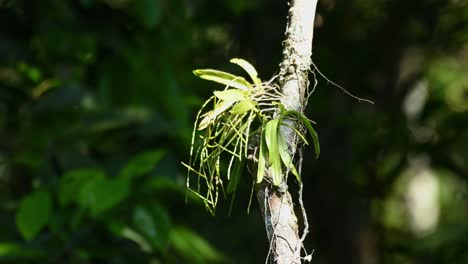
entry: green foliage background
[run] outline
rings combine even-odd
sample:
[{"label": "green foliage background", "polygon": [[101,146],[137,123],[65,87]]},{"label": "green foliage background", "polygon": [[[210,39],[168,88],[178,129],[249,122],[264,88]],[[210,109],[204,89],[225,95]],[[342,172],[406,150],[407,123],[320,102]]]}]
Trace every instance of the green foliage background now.
[{"label": "green foliage background", "polygon": [[[188,159],[191,129],[197,109],[216,87],[193,76],[192,69],[213,68],[234,72],[238,69],[228,64],[229,58],[242,57],[253,63],[264,80],[278,71],[287,11],[286,1],[246,0],[219,1],[197,0],[48,0],[38,1],[0,0],[0,263],[261,263],[267,255],[267,242],[262,221],[255,204],[249,216],[245,212],[248,202],[250,175],[245,177],[231,215],[227,215],[229,202],[223,200],[215,218],[208,214],[199,200],[189,194],[186,205],[185,170],[179,163]],[[305,187],[304,201],[310,215],[311,233],[306,246],[315,249],[313,261],[317,263],[468,263],[468,45],[468,2],[461,0],[374,1],[370,0],[337,1],[322,0],[317,17],[313,60],[327,76],[355,94],[374,100],[375,105],[359,103],[321,80],[308,105],[308,116],[316,122],[322,150],[319,160],[315,161],[312,149],[307,149],[302,176]],[[408,185],[419,171],[428,172],[437,184],[437,222],[429,231],[417,233],[412,226]],[[291,182],[291,191],[298,187]]]}]

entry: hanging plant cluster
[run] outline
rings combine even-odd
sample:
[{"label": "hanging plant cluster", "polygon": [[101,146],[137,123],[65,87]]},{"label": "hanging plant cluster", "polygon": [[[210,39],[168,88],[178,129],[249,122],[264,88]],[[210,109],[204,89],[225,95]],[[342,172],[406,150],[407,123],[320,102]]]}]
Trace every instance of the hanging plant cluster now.
[{"label": "hanging plant cluster", "polygon": [[[300,127],[305,127],[311,136],[317,157],[320,151],[317,134],[313,128],[310,120],[298,111],[287,110],[280,102],[283,95],[275,82],[276,76],[267,82],[263,82],[258,78],[256,69],[246,60],[235,58],[230,61],[238,65],[246,71],[250,78],[251,82],[242,77],[218,70],[208,69],[199,69],[194,71],[195,75],[203,79],[215,82],[225,86],[224,90],[214,91],[212,96],[203,104],[196,117],[192,138],[189,163],[184,165],[188,168],[187,183],[188,190],[194,193],[203,200],[207,208],[213,215],[217,204],[220,190],[225,194],[235,194],[246,159],[254,159],[257,163],[257,171],[253,173],[255,182],[259,183],[266,181],[274,186],[278,187],[284,182],[289,171],[301,182],[300,176],[293,163],[293,159],[288,150],[288,145],[280,130],[280,126],[288,126],[283,120],[291,119],[297,122]],[[306,136],[294,127],[290,126],[304,143],[308,144]],[[191,180],[196,176],[196,184]]]}]

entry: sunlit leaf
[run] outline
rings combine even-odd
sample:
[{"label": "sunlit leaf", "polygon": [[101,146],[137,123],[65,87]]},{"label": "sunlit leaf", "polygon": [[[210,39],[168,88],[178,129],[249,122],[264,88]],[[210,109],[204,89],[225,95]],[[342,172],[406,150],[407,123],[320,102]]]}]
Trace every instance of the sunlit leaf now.
[{"label": "sunlit leaf", "polygon": [[262,134],[260,140],[260,146],[258,158],[257,175],[256,182],[258,183],[262,182],[265,172],[266,163],[267,155],[267,149],[264,142],[263,133]]},{"label": "sunlit leaf", "polygon": [[253,86],[242,77],[237,76],[221,71],[209,69],[199,69],[194,71],[194,74],[200,78],[220,83],[230,87],[232,87],[247,91],[251,89],[252,87]]},{"label": "sunlit leaf", "polygon": [[250,64],[250,63],[243,59],[238,58],[234,58],[229,61],[232,63],[234,63],[242,67],[249,75],[253,81],[256,85],[260,85],[261,84],[261,80],[257,77],[258,74],[256,70],[253,65]]},{"label": "sunlit leaf", "polygon": [[203,118],[202,119],[199,124],[198,126],[198,130],[202,130],[206,128],[210,123],[214,122],[219,115],[223,113],[232,106],[235,102],[236,101],[222,101],[222,102],[216,105],[215,109],[208,112],[199,117]]},{"label": "sunlit leaf", "polygon": [[233,107],[230,111],[231,114],[234,114],[239,115],[251,110],[255,108],[255,103],[251,100],[244,100],[239,102],[235,105]]},{"label": "sunlit leaf", "polygon": [[34,192],[23,198],[17,211],[16,216],[16,224],[20,233],[24,239],[29,240],[33,239],[47,224],[52,210],[52,200],[50,194],[45,190],[39,190]]},{"label": "sunlit leaf", "polygon": [[228,90],[220,91],[215,91],[213,92],[215,96],[216,97],[221,100],[226,101],[239,101],[247,99],[247,94],[245,91],[236,89],[226,89]]},{"label": "sunlit leaf", "polygon": [[281,161],[278,148],[278,128],[279,120],[280,119],[276,118],[269,121],[268,122],[265,127],[265,141],[268,148],[268,163],[270,168],[271,174],[272,179],[275,186],[279,186],[282,181],[282,172]]}]

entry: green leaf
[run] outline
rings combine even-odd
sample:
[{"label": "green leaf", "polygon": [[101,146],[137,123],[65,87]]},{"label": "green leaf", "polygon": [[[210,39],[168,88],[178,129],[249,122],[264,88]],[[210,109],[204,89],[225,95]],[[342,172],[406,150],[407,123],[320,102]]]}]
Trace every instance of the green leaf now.
[{"label": "green leaf", "polygon": [[166,152],[163,150],[155,150],[153,151],[149,151],[139,154],[130,160],[122,170],[119,177],[128,178],[128,179],[146,174],[152,171],[154,167],[164,156]]},{"label": "green leaf", "polygon": [[152,246],[151,246],[149,241],[133,228],[128,226],[124,223],[120,221],[117,219],[112,222],[108,222],[108,226],[107,226],[109,230],[110,231],[117,236],[119,236],[132,241],[139,245],[141,250],[146,253],[151,253],[152,251]]},{"label": "green leaf", "polygon": [[[19,243],[5,242],[0,242],[0,260],[16,260],[16,263],[32,263],[28,261],[37,261],[41,259],[46,259],[47,255],[47,252],[38,248],[36,248],[25,246]],[[9,262],[12,263],[14,262]]]},{"label": "green leaf", "polygon": [[232,106],[235,102],[236,101],[222,101],[222,102],[216,105],[214,109],[200,116],[202,118],[203,118],[200,122],[198,126],[198,130],[202,130],[206,128],[211,123],[215,121],[217,117],[223,113]]},{"label": "green leaf", "polygon": [[197,234],[190,230],[186,228],[182,227],[176,227],[172,229],[170,235],[170,240],[171,244],[177,253],[183,256],[185,259],[184,263],[188,263],[199,264],[205,263],[220,262],[224,257],[214,249],[210,244]]},{"label": "green leaf", "polygon": [[314,149],[316,156],[316,158],[318,158],[320,154],[320,146],[319,142],[318,135],[314,129],[313,128],[310,121],[302,115],[302,120],[304,124],[308,130],[312,138],[314,145]]},{"label": "green leaf", "polygon": [[278,147],[278,130],[279,118],[276,118],[269,121],[268,122],[265,127],[265,138],[266,144],[268,148],[268,156],[269,166],[271,170],[272,178],[274,186],[279,186],[282,181],[282,170],[280,157]]},{"label": "green leaf", "polygon": [[230,111],[230,113],[238,115],[242,114],[255,108],[255,103],[251,100],[245,100],[238,102]]},{"label": "green leaf", "polygon": [[[313,128],[311,122],[302,114],[296,111],[292,110],[288,110],[283,113],[284,116],[289,115],[295,116],[297,118],[304,124],[312,138],[314,145],[314,149],[316,156],[316,158],[318,158],[320,153],[320,146],[318,136],[316,132]],[[280,105],[280,106],[284,111],[284,106]]]},{"label": "green leaf", "polygon": [[227,188],[227,193],[229,194],[233,193],[236,189],[240,179],[242,167],[243,167],[245,159],[244,158],[241,162],[236,159],[233,166],[232,173],[230,173],[230,179]]},{"label": "green leaf", "polygon": [[232,63],[234,63],[238,65],[244,69],[249,75],[253,81],[256,85],[260,85],[261,84],[261,80],[257,77],[258,74],[255,68],[250,63],[245,60],[238,58],[234,58],[229,61]]},{"label": "green leaf", "polygon": [[38,190],[27,196],[23,198],[17,211],[16,218],[16,224],[20,232],[24,239],[29,240],[33,239],[47,224],[52,210],[52,200],[50,194],[45,190]]},{"label": "green leaf", "polygon": [[95,216],[103,212],[112,208],[125,199],[129,193],[129,183],[127,178],[107,179],[103,173],[97,175],[88,181],[86,183],[79,192],[78,201],[79,204],[82,208],[89,209],[92,216]]},{"label": "green leaf", "polygon": [[288,151],[288,146],[286,141],[281,133],[278,133],[278,148],[282,162],[287,168],[291,169],[291,171],[298,181],[298,182],[302,182],[301,181],[300,177],[293,163],[290,155]]},{"label": "green leaf", "polygon": [[228,90],[220,91],[214,91],[214,96],[221,100],[226,101],[232,102],[233,101],[239,101],[247,99],[247,94],[245,91],[236,89],[226,89]]},{"label": "green leaf", "polygon": [[142,206],[140,205],[136,207],[133,213],[133,223],[137,231],[151,244],[152,248],[160,251],[164,253],[168,245],[169,239],[169,234],[171,227],[170,219],[168,213],[164,208],[157,204],[153,203],[151,207],[147,206]]},{"label": "green leaf", "polygon": [[258,159],[257,174],[256,182],[258,183],[262,182],[265,172],[266,162],[267,154],[267,150],[265,146],[264,139],[264,132],[263,132],[260,139],[260,147]]},{"label": "green leaf", "polygon": [[199,77],[203,79],[212,81],[232,87],[240,89],[246,91],[250,90],[253,86],[242,77],[237,76],[221,71],[210,69],[199,69],[194,71],[194,74]]}]

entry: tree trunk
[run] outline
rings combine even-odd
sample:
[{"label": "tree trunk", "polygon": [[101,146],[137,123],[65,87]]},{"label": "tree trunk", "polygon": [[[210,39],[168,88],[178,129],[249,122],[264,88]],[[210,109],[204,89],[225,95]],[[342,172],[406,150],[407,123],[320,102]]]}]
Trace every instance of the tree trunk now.
[{"label": "tree trunk", "polygon": [[[287,109],[302,112],[306,102],[306,91],[309,83],[308,78],[311,63],[313,28],[317,0],[292,0],[289,11],[289,17],[283,49],[284,58],[280,66],[279,82],[284,96],[282,103]],[[303,241],[299,235],[299,228],[291,196],[286,188],[275,188],[267,183],[261,183],[257,188],[257,197],[264,220],[268,238],[270,242],[270,263],[279,264],[294,264],[301,263],[300,253]],[[282,126],[280,131],[288,143],[291,156],[296,155],[298,141],[295,131],[287,126]],[[293,126],[297,125],[291,120],[285,120],[286,125]],[[288,179],[286,174],[283,179]]]}]

